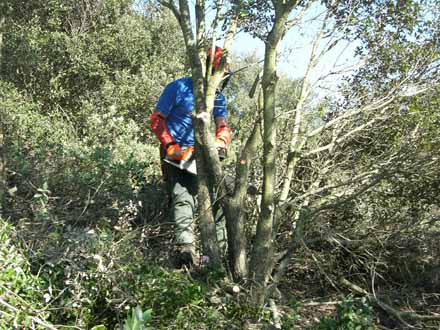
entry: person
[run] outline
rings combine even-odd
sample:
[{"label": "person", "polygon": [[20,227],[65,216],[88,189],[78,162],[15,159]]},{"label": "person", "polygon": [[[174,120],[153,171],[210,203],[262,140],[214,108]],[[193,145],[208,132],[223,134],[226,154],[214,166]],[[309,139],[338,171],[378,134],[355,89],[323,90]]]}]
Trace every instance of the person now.
[{"label": "person", "polygon": [[[161,159],[166,158],[173,161],[179,161],[187,158],[194,150],[194,133],[191,115],[195,108],[192,81],[192,77],[185,77],[176,80],[167,85],[159,98],[155,110],[150,117],[150,126],[160,143],[160,151]],[[177,253],[174,261],[177,268],[194,265],[196,254],[194,228],[194,223],[196,208],[197,180],[196,176],[162,161],[162,167],[163,177],[166,183],[168,192],[171,198],[171,210],[175,225],[175,232],[177,247]],[[227,114],[226,99],[223,93],[218,90],[215,99],[213,115],[216,128],[215,133],[216,137],[215,143],[220,156],[228,148],[231,138],[231,131],[227,124]],[[217,239],[220,246],[226,246],[226,233],[225,222],[221,211],[218,206],[214,212],[216,224]],[[214,52],[212,68],[213,72],[218,68],[223,52],[220,47],[216,47]],[[208,50],[208,60],[211,55],[211,50]],[[224,75],[229,73],[227,68]]]}]

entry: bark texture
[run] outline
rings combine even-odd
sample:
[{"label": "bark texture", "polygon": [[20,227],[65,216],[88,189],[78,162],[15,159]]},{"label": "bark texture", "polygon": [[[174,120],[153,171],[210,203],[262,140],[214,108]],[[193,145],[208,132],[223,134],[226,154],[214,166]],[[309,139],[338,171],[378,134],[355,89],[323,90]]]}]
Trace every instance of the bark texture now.
[{"label": "bark texture", "polygon": [[286,23],[290,12],[297,3],[294,1],[273,1],[275,9],[275,18],[273,26],[266,39],[264,66],[262,84],[264,99],[264,108],[263,117],[264,121],[263,144],[264,155],[263,162],[263,192],[260,217],[257,224],[257,228],[255,240],[251,255],[250,273],[252,282],[252,300],[255,305],[260,306],[264,303],[266,296],[268,280],[272,271],[274,256],[273,232],[275,208],[276,166],[276,136],[275,95],[277,80],[276,68],[277,58],[277,49],[286,31]]}]

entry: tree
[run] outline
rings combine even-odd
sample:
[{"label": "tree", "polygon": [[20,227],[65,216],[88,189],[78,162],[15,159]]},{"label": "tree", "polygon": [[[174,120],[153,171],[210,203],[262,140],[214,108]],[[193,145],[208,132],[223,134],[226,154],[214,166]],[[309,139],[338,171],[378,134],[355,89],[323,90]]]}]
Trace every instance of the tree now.
[{"label": "tree", "polygon": [[[438,59],[438,42],[431,32],[425,33],[433,22],[419,22],[417,26],[408,24],[402,17],[415,15],[414,11],[422,10],[416,4],[403,13],[396,3],[388,2],[384,4],[368,3],[348,9],[339,7],[340,12],[331,7],[323,33],[330,41],[323,49],[332,48],[331,35],[337,39],[340,29],[348,38],[355,37],[347,32],[351,22],[355,22],[352,27],[363,42],[359,52],[369,60],[356,73],[346,86],[345,102],[337,102],[326,110],[328,115],[313,123],[300,115],[305,112],[300,98],[294,114],[297,119],[287,161],[287,175],[282,187],[278,207],[281,215],[291,212],[294,222],[289,245],[282,253],[273,278],[275,286],[286,269],[290,259],[301,246],[307,236],[320,221],[325,222],[325,214],[331,210],[348,210],[352,202],[360,200],[364,194],[403,171],[410,173],[420,165],[420,153],[411,146],[423,143],[424,138],[416,133],[416,127],[401,127],[402,106],[414,98],[422,97],[438,84],[436,70]],[[383,21],[382,12],[375,5],[383,6],[398,14],[389,16],[387,23]],[[399,136],[409,137],[398,141],[399,148],[389,148],[394,143],[389,139],[398,131]],[[414,31],[422,31],[416,43],[404,38]],[[382,17],[375,21],[368,20],[364,26],[359,17]],[[305,83],[300,95],[307,95],[306,90],[312,85]],[[319,58],[312,52],[310,67]],[[399,44],[399,47],[387,48],[390,43]],[[401,28],[409,29],[402,35]],[[332,227],[324,227],[328,233]],[[308,82],[307,73],[303,81]],[[392,58],[401,58],[394,62]]]},{"label": "tree", "polygon": [[[222,17],[223,1],[217,1],[214,6],[216,14],[212,24],[212,35],[208,39],[205,29],[207,24],[206,11],[207,3],[202,0],[198,0],[194,6],[195,14],[195,24],[191,20],[189,1],[181,1],[177,4],[173,1],[160,1],[163,5],[171,9],[180,25],[184,37],[187,54],[191,67],[195,100],[195,106],[196,114],[193,121],[196,141],[196,154],[198,177],[198,203],[203,252],[210,258],[213,268],[221,268],[221,261],[219,249],[216,240],[214,219],[211,211],[213,203],[209,192],[213,191],[209,178],[213,173],[214,181],[214,186],[222,187],[220,194],[226,190],[222,178],[222,171],[212,135],[210,131],[210,120],[215,98],[216,90],[222,79],[226,58],[222,59],[218,68],[212,76],[210,68],[213,58],[208,59],[208,63],[206,67],[206,56],[208,47],[214,50],[217,36],[217,30]],[[225,54],[227,54],[236,30],[238,17],[236,12],[233,12],[223,47]],[[193,26],[197,27],[194,34]]]},{"label": "tree", "polygon": [[[211,258],[215,267],[220,265],[218,250],[215,243],[214,224],[211,213],[205,211],[211,209],[212,202],[209,196],[210,187],[207,178],[207,173],[214,173],[215,186],[224,187],[219,191],[226,191],[222,179],[222,172],[209,130],[209,121],[197,119],[204,112],[211,113],[216,88],[220,82],[223,64],[212,78],[204,67],[206,48],[214,46],[216,39],[216,31],[225,5],[222,0],[215,2],[216,15],[213,21],[212,35],[207,42],[205,27],[206,23],[206,1],[197,1],[195,5],[195,24],[191,22],[189,3],[185,1],[174,2],[170,1],[162,1],[163,4],[172,10],[180,24],[184,37],[192,69],[197,114],[193,124],[195,124],[198,174],[198,195],[201,220],[202,243],[205,251]],[[265,286],[271,271],[273,249],[272,230],[275,207],[274,202],[276,143],[275,108],[275,94],[277,78],[276,71],[277,48],[286,30],[289,15],[298,2],[294,1],[273,1],[270,6],[259,2],[253,3],[231,2],[231,15],[229,19],[229,28],[225,38],[224,51],[228,51],[242,13],[251,13],[262,6],[274,12],[266,37],[265,61],[262,78],[264,138],[264,173],[263,194],[261,217],[258,222],[256,238],[251,259],[251,276],[256,284],[255,297],[257,303],[261,303],[264,298]],[[249,150],[256,147],[255,138],[259,123],[248,141],[240,163],[243,167],[238,166],[234,198],[223,200],[229,230],[230,254],[234,272],[239,279],[247,275],[246,245],[243,241],[241,217],[238,222],[233,215],[242,202],[245,187],[249,157]],[[192,30],[193,24],[196,28],[196,36]],[[263,17],[263,24],[267,23],[267,17]]]},{"label": "tree", "polygon": [[[401,8],[395,2],[353,4],[349,2],[325,2],[327,7],[322,15],[322,26],[315,38],[309,63],[294,109],[293,129],[289,139],[286,160],[277,157],[277,131],[275,107],[277,47],[288,28],[300,21],[305,12],[316,3],[312,1],[299,4],[295,1],[279,1],[265,2],[231,2],[235,11],[227,37],[228,44],[237,24],[265,40],[265,59],[262,80],[263,102],[263,181],[261,210],[251,251],[249,269],[254,291],[254,302],[261,304],[264,300],[272,276],[271,289],[275,287],[303,238],[305,226],[309,226],[323,210],[337,208],[357,198],[386,178],[398,168],[404,166],[402,162],[407,155],[403,150],[370,156],[354,176],[351,170],[352,164],[357,163],[360,156],[379,140],[377,136],[357,144],[357,140],[381,127],[397,115],[398,104],[407,98],[403,92],[409,88],[417,89],[410,95],[422,94],[426,89],[414,87],[416,83],[432,81],[437,68],[436,39],[431,28],[436,25],[433,21],[415,22],[412,18],[415,14],[429,9],[428,5],[422,9],[415,3],[405,9],[403,17]],[[326,118],[309,114],[310,107],[307,103],[312,96],[316,81],[311,81],[311,72],[316,69],[318,61],[341,41],[349,38],[360,40],[362,44],[357,53],[365,59],[369,57],[367,64],[359,69],[347,92],[348,103],[331,105],[337,110],[334,114],[328,110]],[[258,129],[258,122],[245,147],[237,168],[236,184],[234,192],[222,200],[228,220],[231,265],[237,279],[248,277],[245,235],[236,235],[243,232],[242,217],[234,217],[243,206],[242,192],[246,183],[250,158],[246,151],[255,150],[257,141],[254,134]],[[204,51],[202,45],[213,45],[214,36],[206,43],[205,29],[205,1],[195,3],[197,35],[192,34],[188,3],[165,1],[165,5],[172,9],[181,24],[193,70],[193,77],[197,82],[197,110],[200,115],[202,109],[210,109],[204,88],[210,89],[209,76],[203,76]],[[212,152],[207,124],[201,129],[196,119],[199,152],[198,165],[202,174],[199,187],[207,193],[199,196],[203,210],[209,209],[208,186],[202,175],[214,169],[216,184],[221,184],[221,172],[215,156]],[[281,236],[277,229],[288,224],[294,228],[291,232],[290,242],[285,250],[274,252],[280,246],[273,243]],[[408,63],[400,67],[386,59],[397,55],[396,51],[407,58],[396,63]],[[404,38],[412,33],[420,37],[418,30],[425,38],[423,43],[417,43],[411,38]],[[280,161],[284,162],[286,170],[280,178],[276,170]],[[426,61],[418,63],[416,54],[425,54],[428,49],[430,54],[423,57]],[[223,2],[217,2],[216,10],[218,19]],[[388,20],[384,19],[382,7],[387,9]],[[207,251],[216,250],[210,242]],[[387,50],[386,45],[400,45]],[[411,50],[410,54],[404,51],[409,45]],[[297,9],[296,16],[292,18],[293,9]],[[276,189],[281,178],[281,189]],[[365,17],[373,18],[363,23]],[[206,219],[202,223],[213,223]],[[202,153],[206,159],[200,159]],[[202,240],[209,236],[205,234]]]},{"label": "tree", "polygon": [[[82,10],[86,10],[89,2],[81,2],[81,6],[76,7],[77,2],[51,1],[50,6],[44,1],[28,1],[23,7],[21,1],[10,1],[1,2],[8,8],[4,28],[0,78],[2,83],[0,100],[2,115],[0,119],[7,148],[10,187],[18,186],[16,197],[27,192],[33,194],[35,186],[40,187],[47,181],[52,193],[68,199],[71,194],[80,196],[99,187],[103,204],[109,201],[103,195],[115,197],[125,186],[124,181],[111,185],[108,180],[101,188],[102,177],[92,176],[90,171],[112,171],[114,158],[118,152],[111,146],[118,141],[125,144],[119,155],[136,155],[136,160],[120,169],[120,175],[132,165],[138,166],[144,153],[135,146],[142,140],[152,158],[156,150],[148,133],[148,125],[146,119],[153,108],[161,89],[170,80],[182,74],[185,69],[183,44],[178,25],[170,13],[160,13],[156,7],[150,7],[146,13],[132,7],[130,1],[106,1],[99,15],[84,14],[87,21],[82,29],[72,28],[80,19]],[[69,165],[65,153],[71,151],[76,166]],[[145,173],[158,170],[147,166]],[[127,138],[127,134],[136,135],[136,139]],[[94,209],[89,205],[85,215]],[[11,203],[18,198],[10,198]]]}]

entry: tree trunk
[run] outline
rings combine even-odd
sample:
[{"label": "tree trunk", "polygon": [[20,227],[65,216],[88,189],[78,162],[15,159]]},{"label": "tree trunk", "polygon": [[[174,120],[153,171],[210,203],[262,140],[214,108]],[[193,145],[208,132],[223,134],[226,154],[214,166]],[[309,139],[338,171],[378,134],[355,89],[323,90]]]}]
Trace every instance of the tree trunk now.
[{"label": "tree trunk", "polygon": [[[204,92],[203,67],[195,65],[193,71],[193,91],[195,96],[196,118],[193,118],[193,124],[196,141],[196,157],[198,184],[198,199],[199,221],[201,236],[203,254],[208,256],[210,260],[209,265],[216,269],[222,268],[220,252],[217,242],[215,221],[214,220],[211,196],[212,187],[209,179],[210,173],[209,169],[214,167],[208,160],[213,157],[218,157],[214,146],[214,142],[210,132],[211,116],[205,117],[204,116],[196,117],[204,112],[211,114],[214,102],[214,100],[208,100]],[[219,164],[216,170],[222,172]]]},{"label": "tree trunk", "polygon": [[[228,241],[229,263],[231,267],[233,275],[236,281],[240,281],[247,278],[248,273],[247,250],[247,241],[244,228],[245,220],[244,205],[247,194],[249,166],[253,156],[260,142],[261,127],[260,118],[257,118],[253,130],[246,143],[236,167],[236,178],[233,196],[230,198],[226,198],[223,204],[227,223]],[[259,101],[259,106],[258,113],[262,106],[262,96],[260,92]]]},{"label": "tree trunk", "polygon": [[[184,37],[186,48],[192,71],[193,90],[195,101],[195,111],[196,115],[193,118],[193,124],[196,143],[196,153],[195,153],[198,175],[198,197],[199,222],[201,237],[203,254],[209,257],[211,267],[216,268],[222,268],[219,248],[216,239],[216,229],[212,209],[212,203],[210,193],[211,189],[208,170],[209,166],[207,159],[212,159],[212,155],[216,154],[213,138],[210,133],[210,118],[206,118],[200,115],[205,112],[210,114],[212,110],[214,102],[213,98],[207,99],[207,88],[205,81],[204,66],[202,60],[204,58],[203,41],[198,39],[203,38],[204,20],[204,12],[205,2],[202,0],[197,0],[196,7],[196,12],[197,20],[196,24],[197,30],[197,36],[195,38],[192,27],[188,0],[179,0],[179,5],[177,8],[173,3],[165,1],[162,3],[172,10],[180,25]],[[204,153],[209,153],[207,158]]]},{"label": "tree trunk", "polygon": [[263,192],[260,217],[257,226],[255,241],[251,255],[251,259],[250,272],[252,283],[251,299],[253,304],[260,306],[265,302],[268,281],[274,264],[273,261],[274,250],[273,243],[273,227],[275,208],[274,194],[276,186],[276,139],[275,104],[275,95],[277,80],[276,69],[277,49],[285,31],[285,24],[293,4],[288,5],[281,2],[275,4],[275,21],[272,29],[266,41],[264,67],[262,83],[264,99],[264,126],[263,143],[264,147],[263,170]]}]

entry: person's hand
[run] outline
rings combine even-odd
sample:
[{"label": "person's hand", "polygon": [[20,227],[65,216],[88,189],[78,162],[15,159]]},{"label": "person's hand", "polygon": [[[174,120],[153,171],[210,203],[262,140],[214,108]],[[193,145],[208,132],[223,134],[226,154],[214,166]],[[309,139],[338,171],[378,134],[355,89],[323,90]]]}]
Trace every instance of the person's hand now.
[{"label": "person's hand", "polygon": [[170,145],[169,145],[166,150],[166,155],[168,159],[175,161],[180,161],[182,158],[182,149],[179,144],[175,143]]},{"label": "person's hand", "polygon": [[216,147],[218,154],[220,160],[223,160],[225,157],[226,159],[227,149],[219,146],[216,146]]},{"label": "person's hand", "polygon": [[231,140],[231,132],[230,128],[225,125],[216,128],[215,137],[216,138],[215,142],[217,147],[223,148],[227,148]]},{"label": "person's hand", "polygon": [[185,161],[190,159],[194,154],[194,148],[193,146],[189,146],[185,148],[182,153],[181,160],[183,160]]},{"label": "person's hand", "polygon": [[216,138],[215,141],[215,145],[216,149],[227,149],[227,145],[224,139],[218,138]]}]

